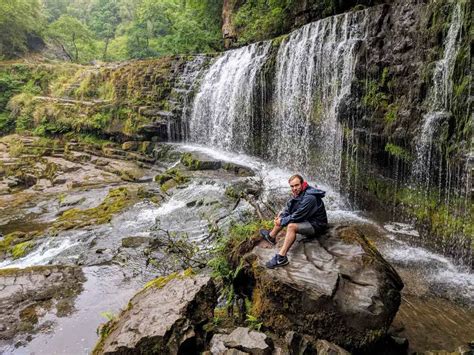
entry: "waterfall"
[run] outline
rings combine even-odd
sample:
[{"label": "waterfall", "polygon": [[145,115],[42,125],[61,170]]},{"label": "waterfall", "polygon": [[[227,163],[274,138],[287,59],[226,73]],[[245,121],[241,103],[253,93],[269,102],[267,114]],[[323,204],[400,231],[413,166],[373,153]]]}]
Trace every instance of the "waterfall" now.
[{"label": "waterfall", "polygon": [[[367,37],[366,11],[361,11],[327,18],[307,25],[292,33],[282,44],[278,51],[275,78],[275,85],[271,144],[269,154],[272,160],[328,182],[335,188],[339,188],[342,146],[342,128],[338,121],[339,109],[350,93],[356,61],[356,52],[359,43]],[[317,168],[316,174],[311,170]]]},{"label": "waterfall", "polygon": [[214,62],[203,79],[200,89],[194,100],[192,112],[188,122],[189,128],[188,140],[229,150],[251,153],[256,137],[261,133],[254,130],[259,123],[256,116],[256,108],[260,105],[257,101],[260,97],[257,83],[261,80],[260,71],[266,60],[271,44],[270,42],[262,42],[226,52]]},{"label": "waterfall", "polygon": [[189,104],[193,102],[193,95],[200,82],[201,76],[208,61],[207,57],[203,55],[198,55],[191,61],[186,63],[186,65],[175,86],[178,90],[180,89],[184,91],[181,101],[182,108],[181,109],[181,118],[180,123],[182,124],[181,129],[181,137],[184,138],[188,136],[190,132],[187,132],[187,125],[183,124],[190,113],[192,106]]},{"label": "waterfall", "polygon": [[450,105],[453,83],[452,79],[456,57],[459,49],[459,44],[458,40],[462,22],[462,11],[461,6],[458,2],[453,9],[449,30],[444,42],[444,53],[443,58],[436,62],[436,66],[434,70],[432,80],[433,84],[428,93],[427,101],[428,107],[427,112],[424,116],[424,119],[419,137],[416,146],[416,155],[412,170],[412,175],[417,182],[427,188],[431,180],[433,139],[439,125],[449,114]]}]

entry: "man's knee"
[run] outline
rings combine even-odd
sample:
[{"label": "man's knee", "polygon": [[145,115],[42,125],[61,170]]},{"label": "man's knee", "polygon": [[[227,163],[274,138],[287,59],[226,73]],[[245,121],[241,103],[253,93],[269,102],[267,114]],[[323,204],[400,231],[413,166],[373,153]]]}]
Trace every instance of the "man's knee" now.
[{"label": "man's knee", "polygon": [[298,224],[294,223],[290,223],[289,225],[288,223],[288,230],[290,230],[294,232],[297,232],[298,230]]}]

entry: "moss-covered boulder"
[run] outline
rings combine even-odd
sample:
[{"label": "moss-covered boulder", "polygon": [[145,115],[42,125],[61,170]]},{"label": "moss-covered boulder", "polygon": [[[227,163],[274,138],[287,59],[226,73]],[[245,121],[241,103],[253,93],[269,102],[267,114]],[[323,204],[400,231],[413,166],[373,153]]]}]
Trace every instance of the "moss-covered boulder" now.
[{"label": "moss-covered boulder", "polygon": [[272,270],[265,268],[265,264],[278,250],[257,246],[242,258],[243,266],[241,275],[237,279],[237,287],[252,300],[252,315],[261,321],[264,326],[282,335],[291,330],[308,335],[315,339],[326,339],[350,350],[367,350],[385,335],[400,305],[402,282],[396,271],[386,261],[366,237],[355,226],[334,228],[324,236],[319,239],[296,243],[290,251],[289,256],[290,264],[282,268]]},{"label": "moss-covered boulder", "polygon": [[181,158],[181,163],[185,166],[190,170],[216,170],[222,168],[222,162],[211,158],[202,154],[195,152],[192,153],[184,153]]},{"label": "moss-covered boulder", "polygon": [[212,317],[217,298],[214,284],[209,276],[199,276],[173,274],[167,277],[161,277],[147,284],[144,289],[132,298],[127,309],[122,312],[118,318],[104,325],[101,329],[101,339],[92,354],[123,354],[127,353],[154,354],[161,354],[194,353],[203,348],[206,337],[204,326]]}]

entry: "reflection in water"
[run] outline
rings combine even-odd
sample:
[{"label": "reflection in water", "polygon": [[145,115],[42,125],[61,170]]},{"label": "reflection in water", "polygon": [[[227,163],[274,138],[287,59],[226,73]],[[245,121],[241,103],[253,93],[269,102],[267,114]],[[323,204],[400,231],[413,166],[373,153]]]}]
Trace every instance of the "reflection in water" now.
[{"label": "reflection in water", "polygon": [[398,335],[409,339],[409,352],[414,351],[421,351],[441,349],[453,351],[462,344],[466,344],[473,340],[474,330],[474,310],[460,307],[448,301],[438,298],[422,298],[415,296],[404,294],[402,303],[393,324],[394,329],[399,330]]}]

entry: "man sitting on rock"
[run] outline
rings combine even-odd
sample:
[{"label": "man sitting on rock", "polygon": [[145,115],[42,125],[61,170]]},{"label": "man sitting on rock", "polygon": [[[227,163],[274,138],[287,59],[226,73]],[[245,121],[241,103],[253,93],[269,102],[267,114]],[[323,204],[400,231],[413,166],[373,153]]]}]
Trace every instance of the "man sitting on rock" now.
[{"label": "man sitting on rock", "polygon": [[276,244],[276,235],[285,227],[287,227],[284,243],[279,252],[271,260],[266,263],[267,267],[272,269],[278,267],[284,266],[288,264],[287,252],[293,244],[296,238],[297,233],[310,237],[314,237],[323,233],[327,227],[327,216],[324,204],[322,199],[325,195],[325,191],[309,186],[304,180],[301,175],[294,175],[289,178],[289,182],[292,193],[292,197],[287,203],[285,209],[276,216],[274,220],[274,228],[270,231],[262,229],[260,233],[265,240],[274,245]]}]

